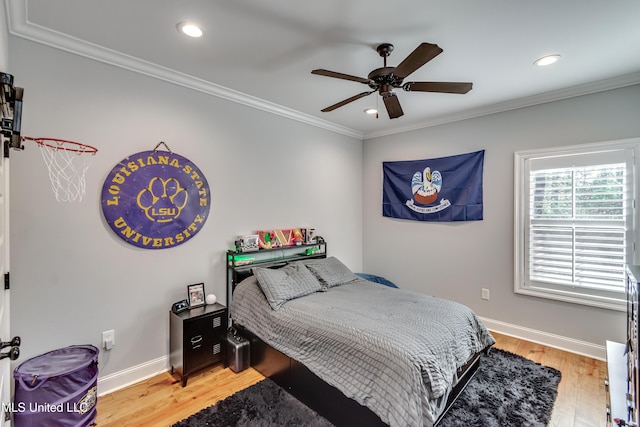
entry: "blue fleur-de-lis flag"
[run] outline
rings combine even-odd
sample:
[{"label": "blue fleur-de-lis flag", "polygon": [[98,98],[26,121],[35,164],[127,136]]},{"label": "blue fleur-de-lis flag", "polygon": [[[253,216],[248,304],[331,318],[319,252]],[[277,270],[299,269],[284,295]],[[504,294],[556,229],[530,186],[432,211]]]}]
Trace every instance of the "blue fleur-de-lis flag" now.
[{"label": "blue fleur-de-lis flag", "polygon": [[383,162],[383,216],[395,218],[423,221],[466,221],[483,219],[483,174],[484,150],[476,152],[440,158],[408,161]]}]

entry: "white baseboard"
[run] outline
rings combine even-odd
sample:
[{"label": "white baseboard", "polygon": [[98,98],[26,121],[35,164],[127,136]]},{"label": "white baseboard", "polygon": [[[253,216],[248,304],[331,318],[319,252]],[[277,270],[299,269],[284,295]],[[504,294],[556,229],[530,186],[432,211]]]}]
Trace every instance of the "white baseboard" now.
[{"label": "white baseboard", "polygon": [[491,319],[480,317],[482,321],[489,330],[502,334],[566,351],[577,354],[604,361],[606,360],[606,346],[578,340],[545,332],[503,322]]},{"label": "white baseboard", "polygon": [[98,378],[97,384],[98,390],[98,396],[105,395],[116,391],[164,372],[170,370],[169,357],[168,355],[114,373]]}]

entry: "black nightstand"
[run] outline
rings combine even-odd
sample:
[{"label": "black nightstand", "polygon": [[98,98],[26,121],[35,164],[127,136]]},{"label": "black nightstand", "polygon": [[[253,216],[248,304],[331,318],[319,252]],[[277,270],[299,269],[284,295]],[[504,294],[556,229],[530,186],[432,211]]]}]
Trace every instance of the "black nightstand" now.
[{"label": "black nightstand", "polygon": [[177,314],[170,311],[170,355],[171,373],[178,373],[181,377],[182,388],[186,386],[189,375],[198,370],[216,363],[224,362],[224,350],[227,327],[227,308],[219,303],[191,309]]}]

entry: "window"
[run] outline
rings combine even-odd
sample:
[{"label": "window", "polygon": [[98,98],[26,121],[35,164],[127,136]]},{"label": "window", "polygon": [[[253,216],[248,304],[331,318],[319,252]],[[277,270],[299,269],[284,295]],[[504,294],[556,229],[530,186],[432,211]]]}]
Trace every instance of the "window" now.
[{"label": "window", "polygon": [[630,140],[515,153],[515,292],[519,293],[620,310],[626,309],[625,281],[626,264],[639,262],[635,247],[639,232],[635,209],[635,200],[638,194],[636,160],[640,154],[640,138]]}]

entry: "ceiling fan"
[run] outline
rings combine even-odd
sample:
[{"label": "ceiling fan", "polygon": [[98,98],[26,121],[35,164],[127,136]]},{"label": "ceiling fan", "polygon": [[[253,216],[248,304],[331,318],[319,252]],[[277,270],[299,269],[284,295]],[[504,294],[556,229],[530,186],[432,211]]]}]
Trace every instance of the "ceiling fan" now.
[{"label": "ceiling fan", "polygon": [[438,45],[429,43],[422,43],[396,67],[387,67],[387,58],[393,50],[394,46],[388,42],[379,45],[376,49],[380,56],[384,58],[384,67],[372,70],[366,78],[359,77],[318,68],[310,73],[314,74],[353,81],[368,85],[372,90],[364,92],[346,99],[321,110],[323,112],[329,112],[373,93],[377,91],[381,95],[390,118],[398,118],[404,114],[399,101],[393,89],[400,88],[409,92],[432,92],[464,94],[472,89],[472,83],[456,82],[402,82],[405,78],[444,51]]}]

